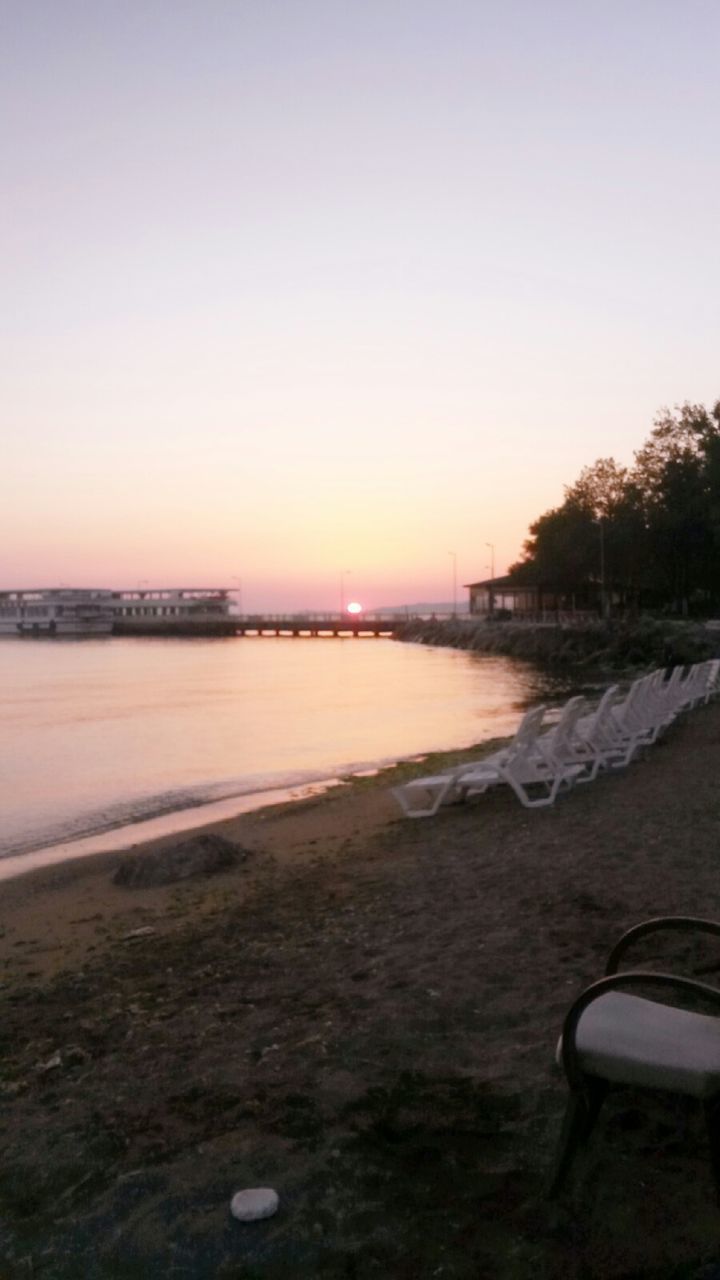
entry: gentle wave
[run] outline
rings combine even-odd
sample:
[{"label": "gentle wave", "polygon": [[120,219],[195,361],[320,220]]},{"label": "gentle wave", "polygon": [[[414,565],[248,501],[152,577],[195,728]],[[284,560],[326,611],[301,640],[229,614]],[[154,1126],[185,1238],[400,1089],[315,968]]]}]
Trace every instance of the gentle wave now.
[{"label": "gentle wave", "polygon": [[283,792],[289,795],[302,788],[333,785],[341,778],[374,772],[395,761],[384,760],[375,762],[362,762],[344,765],[331,774],[307,771],[296,771],[285,774],[257,776],[204,786],[170,790],[141,800],[130,800],[83,813],[44,828],[39,828],[22,838],[8,841],[0,837],[0,860],[36,851],[54,845],[61,845],[102,835],[108,832],[128,828],[171,814],[181,814],[193,809],[214,805],[219,802],[257,798],[258,807],[269,793]]}]

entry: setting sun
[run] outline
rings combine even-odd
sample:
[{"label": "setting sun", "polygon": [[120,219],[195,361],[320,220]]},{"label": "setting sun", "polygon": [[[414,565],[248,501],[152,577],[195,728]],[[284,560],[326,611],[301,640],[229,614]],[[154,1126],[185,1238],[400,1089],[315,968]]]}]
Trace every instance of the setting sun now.
[{"label": "setting sun", "polygon": [[357,602],[350,602],[347,606],[347,612],[354,615],[359,615],[362,611],[362,605]]}]

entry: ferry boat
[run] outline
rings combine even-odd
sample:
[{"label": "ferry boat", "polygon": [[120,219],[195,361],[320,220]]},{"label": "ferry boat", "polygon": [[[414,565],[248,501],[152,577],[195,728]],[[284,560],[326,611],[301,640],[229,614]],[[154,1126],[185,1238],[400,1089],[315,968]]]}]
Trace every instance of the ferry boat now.
[{"label": "ferry boat", "polygon": [[169,623],[215,620],[227,620],[230,616],[230,605],[229,590],[225,588],[138,588],[112,592],[112,612],[118,626],[129,627],[155,622]]},{"label": "ferry boat", "polygon": [[53,588],[26,590],[0,590],[0,635],[27,636],[81,636],[110,634],[113,627],[112,593],[109,589]]},{"label": "ferry boat", "polygon": [[230,592],[223,588],[189,588],[117,590],[107,589],[56,588],[32,590],[0,590],[0,635],[31,636],[148,635],[199,635],[234,634],[235,625],[230,612]]}]

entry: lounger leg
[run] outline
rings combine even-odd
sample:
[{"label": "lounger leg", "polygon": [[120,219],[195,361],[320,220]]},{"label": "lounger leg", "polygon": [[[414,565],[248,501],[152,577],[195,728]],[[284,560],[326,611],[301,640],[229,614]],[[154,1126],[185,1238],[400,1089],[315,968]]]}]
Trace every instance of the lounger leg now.
[{"label": "lounger leg", "polygon": [[578,1148],[587,1141],[596,1121],[607,1092],[607,1085],[601,1081],[588,1082],[585,1090],[572,1090],[569,1096],[558,1146],[556,1161],[547,1194],[553,1199],[560,1191],[577,1153]]},{"label": "lounger leg", "polygon": [[[524,807],[529,808],[545,807],[553,803],[554,796],[551,792],[551,786],[543,779],[537,779],[525,784],[520,782],[509,772],[504,778]],[[532,798],[529,791],[529,786],[540,786],[544,788],[546,793],[538,798]]]},{"label": "lounger leg", "polygon": [[392,793],[398,801],[407,817],[429,817],[435,815],[453,786],[455,785],[455,779],[450,776],[446,782],[429,784],[427,788],[423,788],[425,808],[423,805],[423,796],[414,808],[408,795],[420,790],[420,786],[413,788],[400,787],[392,789]]},{"label": "lounger leg", "polygon": [[[540,778],[526,785],[521,784],[510,777],[510,784],[523,805],[528,808],[548,807],[553,805],[562,783],[567,780],[558,774],[551,783]],[[531,798],[528,788],[530,786],[542,786],[545,790],[545,794],[537,798]]]},{"label": "lounger leg", "polygon": [[583,774],[579,774],[574,780],[575,784],[581,785],[592,781],[596,778],[599,767],[599,760],[577,760],[577,763],[582,764],[587,771]]}]

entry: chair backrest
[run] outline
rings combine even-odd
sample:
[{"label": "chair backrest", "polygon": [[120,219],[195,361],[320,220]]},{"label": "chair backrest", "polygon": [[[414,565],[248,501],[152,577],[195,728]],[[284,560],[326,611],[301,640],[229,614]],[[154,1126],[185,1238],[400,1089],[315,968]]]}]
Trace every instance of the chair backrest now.
[{"label": "chair backrest", "polygon": [[586,708],[586,699],[582,696],[575,696],[569,700],[563,709],[557,723],[545,734],[541,737],[538,744],[545,757],[549,760],[561,760],[574,750],[578,742],[577,726]]},{"label": "chair backrest", "polygon": [[680,693],[684,671],[683,665],[676,665],[672,670],[670,674],[664,681],[660,689],[660,694],[664,710],[671,715],[677,708],[681,694]]},{"label": "chair backrest", "polygon": [[508,751],[514,754],[521,750],[525,750],[534,745],[539,735],[546,709],[545,704],[530,709],[525,713],[511,742],[508,746]]},{"label": "chair backrest", "polygon": [[706,703],[718,692],[718,681],[720,674],[720,660],[716,659],[709,659],[703,663],[703,684],[702,695],[700,700]]},{"label": "chair backrest", "polygon": [[707,700],[716,676],[716,670],[713,659],[694,664],[689,668],[687,674],[680,687],[679,700],[680,707],[692,706],[697,702]]},{"label": "chair backrest", "polygon": [[614,707],[613,716],[618,726],[625,732],[636,732],[650,726],[658,712],[657,676],[662,673],[654,672],[637,679],[633,682],[624,701]]},{"label": "chair backrest", "polygon": [[578,726],[582,738],[589,743],[605,741],[608,735],[616,732],[616,725],[612,713],[613,707],[617,699],[619,689],[619,685],[611,685],[606,690],[593,713],[584,719],[582,724]]},{"label": "chair backrest", "polygon": [[562,710],[561,714],[555,726],[554,725],[546,736],[556,745],[568,742],[571,738],[577,724],[586,708],[586,699],[579,695],[570,699]]}]

